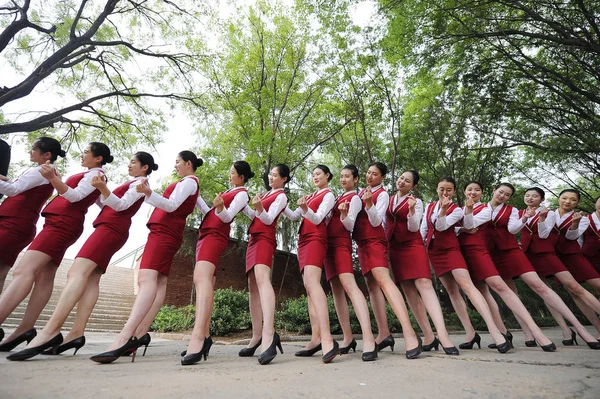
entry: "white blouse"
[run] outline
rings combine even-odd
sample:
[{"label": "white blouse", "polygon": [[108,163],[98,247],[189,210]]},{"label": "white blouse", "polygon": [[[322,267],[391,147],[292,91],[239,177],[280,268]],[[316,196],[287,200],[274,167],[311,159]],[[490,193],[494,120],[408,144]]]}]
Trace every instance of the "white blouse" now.
[{"label": "white blouse", "polygon": [[198,181],[196,177],[192,175],[185,177],[178,183],[173,191],[167,199],[153,191],[149,197],[146,197],[145,202],[151,205],[170,213],[178,209],[185,200],[191,195],[195,194],[198,188]]},{"label": "white blouse", "polygon": [[90,195],[90,194],[96,190],[91,184],[93,177],[98,176],[98,172],[99,173],[104,176],[105,172],[102,168],[93,168],[88,170],[88,171],[84,176],[78,183],[78,185],[74,188],[68,187],[67,191],[60,195],[72,203],[78,202]]},{"label": "white blouse", "polygon": [[[415,232],[419,231],[419,224],[423,215],[423,205],[422,200],[417,198],[415,206],[415,213],[411,216],[409,212],[408,216],[407,221],[408,230],[411,232]],[[398,195],[394,195],[392,200],[393,202],[393,207],[394,212],[401,203],[403,199],[404,199],[411,194],[407,194],[399,198],[398,199]]]},{"label": "white blouse", "polygon": [[[386,224],[386,214],[389,204],[390,199],[389,195],[386,190],[377,196],[377,202],[368,211],[365,206],[365,208],[368,218],[372,226],[376,227],[382,224],[385,230]],[[373,193],[383,185],[380,185],[370,188]]]},{"label": "white blouse", "polygon": [[145,177],[136,177],[130,185],[124,195],[120,198],[115,195],[111,192],[109,196],[105,198],[101,194],[100,200],[104,205],[108,206],[114,210],[118,212],[123,211],[129,208],[141,198],[146,194],[136,191],[136,186],[148,179]]},{"label": "white blouse", "polygon": [[[252,209],[247,205],[245,207],[243,211],[250,219],[254,219],[256,217],[262,222],[266,225],[271,225],[275,219],[281,212],[287,206],[288,200],[286,195],[278,195],[275,199],[270,206],[268,211],[266,212],[257,213],[257,211]],[[284,189],[277,189],[275,190],[271,190],[263,199],[269,196],[278,194],[280,192]]]},{"label": "white blouse", "polygon": [[[28,170],[21,176],[17,179],[13,181],[4,181],[0,180],[0,194],[3,194],[9,197],[15,196],[32,188],[46,184],[50,184],[48,180],[43,177],[40,172],[40,166]],[[54,168],[54,164],[50,166]]]}]

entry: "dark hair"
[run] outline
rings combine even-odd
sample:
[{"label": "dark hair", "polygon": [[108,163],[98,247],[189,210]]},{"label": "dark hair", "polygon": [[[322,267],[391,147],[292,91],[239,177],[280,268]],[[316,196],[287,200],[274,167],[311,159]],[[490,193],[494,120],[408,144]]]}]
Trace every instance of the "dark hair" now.
[{"label": "dark hair", "polygon": [[355,165],[351,164],[347,164],[349,165],[344,166],[342,170],[347,169],[345,170],[349,170],[352,172],[353,178],[359,178],[359,173],[358,169]]},{"label": "dark hair", "polygon": [[563,195],[561,194],[568,193],[572,193],[576,194],[578,201],[580,200],[580,192],[578,190],[574,189],[565,189],[560,192],[559,197]]},{"label": "dark hair", "polygon": [[530,191],[536,191],[540,196],[543,201],[545,198],[545,191],[538,187],[530,187],[532,188],[528,188],[525,192],[526,193]]},{"label": "dark hair", "polygon": [[412,174],[413,178],[413,185],[417,185],[420,180],[420,176],[417,170],[411,169],[412,170],[407,170],[404,172],[408,172]]},{"label": "dark hair", "polygon": [[330,170],[327,166],[321,164],[317,164],[313,170],[314,172],[314,169],[318,169],[322,170],[325,174],[329,174],[328,181],[328,182],[332,180],[333,176]]},{"label": "dark hair", "polygon": [[466,190],[467,187],[472,184],[477,184],[483,192],[483,186],[480,182],[475,180],[470,180],[472,181],[469,181],[465,184],[464,189]]},{"label": "dark hair", "polygon": [[278,169],[279,176],[282,178],[286,178],[286,180],[284,183],[284,184],[289,182],[290,178],[290,170],[288,166],[284,164],[277,164],[273,167]]},{"label": "dark hair", "polygon": [[[494,190],[496,190],[503,186],[510,188],[512,192],[511,194],[511,198],[514,195],[516,190],[514,186],[511,184],[507,182],[502,182],[495,186]],[[541,195],[542,195],[542,199],[544,199],[544,195],[542,190]],[[541,192],[541,189],[537,189],[540,190]],[[527,191],[529,191],[528,189]]]},{"label": "dark hair", "polygon": [[146,173],[146,176],[150,175],[152,172],[158,169],[158,165],[154,163],[154,159],[152,155],[146,152],[140,151],[136,153],[135,152],[134,157],[140,162],[141,166],[148,166],[148,169]]},{"label": "dark hair", "polygon": [[443,177],[445,178],[441,178],[438,182],[438,184],[442,182],[447,182],[452,183],[455,190],[456,190],[456,181],[451,177]]},{"label": "dark hair", "polygon": [[112,162],[114,158],[110,153],[110,149],[106,144],[98,142],[91,142],[89,144],[92,154],[96,157],[102,156],[102,161],[101,166]]},{"label": "dark hair", "polygon": [[177,155],[185,162],[189,162],[188,161],[192,163],[192,167],[194,171],[200,166],[203,165],[203,160],[195,155],[193,152],[186,150],[182,151]]},{"label": "dark hair", "polygon": [[255,173],[251,171],[251,168],[248,162],[241,160],[243,161],[236,161],[233,165],[233,166],[238,173],[240,175],[244,177],[244,183],[245,183],[251,178],[255,176]]},{"label": "dark hair", "polygon": [[66,156],[66,152],[62,149],[59,141],[53,138],[49,137],[40,137],[34,141],[34,143],[42,154],[50,152],[52,156],[51,157],[51,162],[56,161],[59,156],[64,158]]},{"label": "dark hair", "polygon": [[388,168],[387,167],[384,163],[380,162],[374,162],[370,164],[369,167],[373,166],[377,167],[382,175],[382,176],[386,176],[388,172]]}]

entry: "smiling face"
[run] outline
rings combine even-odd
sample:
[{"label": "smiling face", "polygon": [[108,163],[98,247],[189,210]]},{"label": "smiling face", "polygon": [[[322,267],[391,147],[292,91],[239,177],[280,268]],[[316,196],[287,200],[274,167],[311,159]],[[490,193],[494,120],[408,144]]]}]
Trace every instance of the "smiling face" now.
[{"label": "smiling face", "polygon": [[178,176],[183,177],[189,175],[192,170],[192,165],[191,161],[184,161],[179,155],[176,159],[175,165],[174,167]]},{"label": "smiling face", "polygon": [[96,156],[94,155],[90,146],[87,146],[84,151],[81,157],[81,166],[88,168],[94,168],[99,167],[102,165],[103,157],[101,156]]},{"label": "smiling face", "polygon": [[315,168],[312,175],[315,186],[319,189],[320,189],[324,188],[328,186],[328,182],[329,174],[326,174],[323,170],[319,168]]},{"label": "smiling face", "polygon": [[576,193],[572,192],[565,192],[560,195],[559,200],[559,205],[560,209],[566,212],[569,212],[575,209],[579,203],[579,199]]},{"label": "smiling face", "polygon": [[371,187],[375,187],[381,184],[383,180],[384,176],[382,174],[380,170],[377,166],[373,165],[371,166],[370,166],[366,174],[366,181],[367,185]]},{"label": "smiling face", "polygon": [[230,170],[229,177],[229,183],[235,187],[242,186],[246,183],[245,182],[243,175],[240,175],[237,170],[233,165]]},{"label": "smiling face", "polygon": [[414,183],[414,177],[412,173],[408,171],[403,172],[398,178],[396,184],[397,190],[402,197],[407,194],[417,186]]},{"label": "smiling face", "polygon": [[38,164],[39,165],[44,164],[46,161],[51,159],[52,155],[50,152],[47,152],[43,153],[40,149],[37,141],[35,141],[32,146],[29,152],[30,154],[30,161]]},{"label": "smiling face", "polygon": [[468,198],[472,198],[475,203],[479,202],[482,196],[482,190],[480,185],[476,183],[471,183],[466,187],[465,192],[465,196]]},{"label": "smiling face", "polygon": [[596,202],[595,205],[596,212],[599,216],[600,214],[600,197],[599,197]]},{"label": "smiling face", "polygon": [[130,160],[130,162],[128,166],[128,172],[129,176],[135,177],[146,176],[149,166],[147,165],[142,166],[138,158],[134,155]]},{"label": "smiling face", "polygon": [[280,176],[280,172],[278,167],[273,167],[269,175],[269,186],[273,189],[277,189],[282,188],[287,178],[283,178]]},{"label": "smiling face", "polygon": [[354,177],[352,171],[348,169],[342,169],[341,173],[340,174],[340,184],[341,186],[346,192],[354,189],[358,181],[358,177]]},{"label": "smiling face", "polygon": [[494,190],[493,195],[493,199],[496,203],[501,204],[505,203],[507,201],[511,198],[513,194],[513,190],[509,187],[507,186],[501,185],[496,189]]},{"label": "smiling face", "polygon": [[543,200],[542,196],[536,191],[534,190],[529,190],[525,192],[524,197],[524,201],[527,206],[531,208],[535,208],[539,206]]},{"label": "smiling face", "polygon": [[442,181],[438,183],[437,189],[436,191],[440,200],[445,197],[446,198],[452,198],[455,192],[455,188],[453,183],[445,181]]}]

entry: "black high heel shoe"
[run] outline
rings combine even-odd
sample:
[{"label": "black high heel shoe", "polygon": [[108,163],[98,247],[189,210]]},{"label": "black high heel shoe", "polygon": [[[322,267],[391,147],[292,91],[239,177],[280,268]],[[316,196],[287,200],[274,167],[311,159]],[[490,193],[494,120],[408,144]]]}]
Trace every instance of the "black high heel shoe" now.
[{"label": "black high heel shoe", "polygon": [[424,344],[422,347],[423,351],[427,351],[426,352],[433,350],[431,349],[436,349],[434,350],[438,351],[440,343],[437,337],[434,337],[434,340],[429,344]]},{"label": "black high heel shoe", "polygon": [[137,348],[139,347],[137,338],[132,336],[122,347],[116,349],[111,351],[107,351],[90,357],[91,360],[102,364],[107,364],[113,362],[123,355],[128,352],[133,348],[132,357],[132,362],[134,362]]},{"label": "black high heel shoe", "polygon": [[357,341],[353,338],[351,342],[348,346],[339,348],[339,354],[341,355],[350,353],[349,352],[351,348],[356,354]]},{"label": "black high heel shoe", "polygon": [[0,329],[0,343],[3,339],[5,334],[3,329],[1,327]]},{"label": "black high heel shoe", "polygon": [[[211,337],[209,337],[204,339],[208,340],[208,348],[205,355],[205,362],[208,355],[208,353],[210,350],[211,345],[212,347],[213,342]],[[180,354],[181,357],[183,357],[187,354],[187,350],[183,350]]]},{"label": "black high heel shoe", "polygon": [[63,337],[61,332],[49,341],[45,343],[38,346],[24,349],[20,351],[7,356],[7,360],[20,361],[25,360],[31,358],[40,354],[46,349],[51,347],[54,348],[58,347],[63,341]]},{"label": "black high heel shoe", "polygon": [[258,361],[260,365],[265,365],[271,362],[276,356],[277,352],[277,348],[279,348],[280,353],[283,354],[283,351],[279,335],[275,331],[272,342],[268,349],[267,349],[258,356]]},{"label": "black high heel shoe", "polygon": [[496,349],[501,353],[503,354],[509,351],[512,347],[512,345],[505,334],[503,334],[501,335],[505,338],[505,342],[499,345],[497,345]]},{"label": "black high heel shoe", "polygon": [[317,346],[311,349],[304,349],[299,351],[295,353],[295,356],[300,357],[309,357],[313,356],[317,352],[322,350],[322,346],[323,345],[319,344]]},{"label": "black high heel shoe", "polygon": [[50,348],[45,350],[40,354],[47,355],[58,355],[70,349],[75,349],[73,356],[75,356],[78,350],[85,345],[86,341],[85,336],[81,336],[74,339],[55,348]]},{"label": "black high heel shoe", "polygon": [[362,361],[374,361],[378,358],[377,349],[375,348],[376,349],[370,352],[363,352],[362,357]]},{"label": "black high heel shoe", "polygon": [[149,333],[146,333],[146,334],[137,340],[137,347],[130,349],[127,354],[128,355],[132,353],[140,347],[143,346],[145,347],[142,356],[145,356],[146,351],[151,341],[151,337]]},{"label": "black high heel shoe", "polygon": [[[511,332],[507,330],[507,334],[503,334],[508,341],[509,341],[511,348],[514,348],[513,341],[513,336]],[[488,345],[488,348],[493,349],[497,349],[497,345],[494,343],[492,343]]]},{"label": "black high heel shoe", "polygon": [[13,350],[17,346],[23,342],[27,341],[27,344],[29,344],[37,334],[37,332],[34,328],[26,331],[18,336],[13,340],[6,343],[0,344],[0,352],[7,352]]},{"label": "black high heel shoe", "polygon": [[458,356],[459,355],[459,351],[455,346],[449,347],[448,348],[441,345],[446,355]]},{"label": "black high heel shoe", "polygon": [[378,344],[376,344],[377,346],[377,351],[381,351],[387,347],[391,347],[391,351],[394,351],[395,341],[392,335],[390,335],[387,337]]},{"label": "black high heel shoe", "polygon": [[528,340],[526,341],[525,342],[525,346],[528,347],[537,347],[537,342],[534,340]]},{"label": "black high heel shoe", "polygon": [[584,341],[588,346],[590,349],[599,350],[600,350],[600,341],[596,341],[590,342]]},{"label": "black high heel shoe", "polygon": [[244,348],[239,351],[238,355],[241,357],[253,357],[255,352],[262,343],[262,337],[257,343],[257,344],[251,347]]},{"label": "black high heel shoe", "polygon": [[405,355],[407,359],[414,359],[418,357],[422,352],[422,342],[421,337],[417,336],[418,343],[417,347],[410,350],[407,350]]},{"label": "black high heel shoe", "polygon": [[204,357],[205,362],[209,354],[208,353],[210,350],[210,346],[212,346],[212,339],[213,338],[209,337],[204,339],[203,345],[201,350],[196,353],[186,354],[182,357],[181,361],[181,365],[192,365],[197,363]]},{"label": "black high heel shoe", "polygon": [[555,344],[551,342],[550,344],[546,345],[542,345],[541,348],[544,352],[554,352],[558,349],[557,348]]},{"label": "black high heel shoe", "polygon": [[477,344],[478,348],[481,349],[480,342],[481,344],[481,338],[477,332],[476,331],[475,335],[472,340],[469,341],[464,343],[459,344],[459,348],[462,349],[473,349],[474,345]]},{"label": "black high heel shoe", "polygon": [[577,336],[575,332],[571,329],[570,328],[571,334],[571,339],[566,340],[562,340],[562,344],[566,346],[569,346],[578,345],[578,343],[576,337]]},{"label": "black high heel shoe", "polygon": [[326,353],[322,358],[322,362],[327,364],[331,362],[339,353],[339,344],[334,339],[333,344],[333,349]]}]

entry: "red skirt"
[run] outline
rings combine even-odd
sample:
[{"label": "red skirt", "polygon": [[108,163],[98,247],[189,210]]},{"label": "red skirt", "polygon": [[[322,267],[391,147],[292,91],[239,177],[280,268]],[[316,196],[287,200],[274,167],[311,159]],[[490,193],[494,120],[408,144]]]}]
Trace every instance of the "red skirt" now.
[{"label": "red skirt", "polygon": [[229,239],[222,236],[222,235],[212,232],[205,232],[201,231],[196,248],[196,262],[203,261],[212,263],[215,267],[215,274],[216,276],[217,267],[220,256],[227,248],[229,243]]},{"label": "red skirt", "polygon": [[586,258],[592,265],[599,274],[600,272],[600,251],[598,251],[595,255],[590,257],[584,255]]},{"label": "red skirt", "polygon": [[535,253],[535,254],[528,250],[525,253],[535,270],[541,277],[548,277],[560,272],[569,271],[554,252],[539,253]]},{"label": "red skirt", "polygon": [[74,244],[83,232],[83,224],[78,221],[66,218],[61,215],[48,215],[45,219],[43,230],[34,239],[28,249],[39,251],[51,257],[53,262],[57,265],[60,265],[66,251],[72,244]]},{"label": "red skirt", "polygon": [[172,265],[173,259],[183,242],[183,234],[178,234],[162,225],[153,223],[149,226],[150,230],[145,248],[141,259],[140,269],[151,269],[168,276]]},{"label": "red skirt", "polygon": [[327,240],[319,236],[312,237],[308,238],[301,235],[298,244],[298,260],[301,273],[306,265],[310,265],[320,267],[322,268],[327,251]]},{"label": "red skirt", "polygon": [[469,273],[473,282],[483,281],[487,278],[494,276],[500,276],[500,275],[494,264],[490,255],[486,247],[478,245],[471,245],[467,246],[461,246],[461,251],[464,259],[468,267]]},{"label": "red skirt", "polygon": [[580,253],[575,253],[571,254],[559,254],[558,257],[568,270],[578,282],[584,282],[591,279],[600,278],[600,274],[596,271],[593,265]]},{"label": "red skirt", "polygon": [[389,246],[389,254],[392,272],[396,283],[403,281],[425,278],[431,279],[432,277],[427,252],[421,239],[406,241],[401,243],[395,242],[391,242]]},{"label": "red skirt", "polygon": [[341,243],[328,246],[326,256],[324,261],[326,277],[327,281],[329,281],[333,278],[343,273],[347,273],[354,274],[352,258],[352,247],[351,242],[343,244]]},{"label": "red skirt", "polygon": [[365,240],[357,240],[358,254],[360,266],[363,276],[367,275],[373,269],[379,267],[389,268],[389,263],[387,257],[388,246],[386,241],[382,239],[369,239]]},{"label": "red skirt", "polygon": [[456,269],[468,269],[467,265],[463,257],[459,247],[447,249],[438,249],[435,244],[436,244],[434,239],[428,252],[429,258],[434,270],[435,274],[439,277]]},{"label": "red skirt", "polygon": [[498,272],[503,279],[513,279],[517,278],[523,274],[536,271],[523,251],[517,247],[513,249],[505,250],[494,249],[490,254]]},{"label": "red skirt", "polygon": [[9,217],[0,217],[0,262],[10,266],[13,266],[20,252],[34,239],[36,231],[36,225],[21,219]]},{"label": "red skirt", "polygon": [[271,268],[272,266],[273,258],[276,248],[276,240],[269,236],[256,234],[251,234],[246,253],[246,274],[257,264],[263,264]]},{"label": "red skirt", "polygon": [[80,250],[76,257],[83,258],[93,261],[105,273],[112,257],[127,241],[129,233],[128,230],[120,231],[112,228],[105,224],[102,224],[96,227],[94,231],[86,241]]}]

